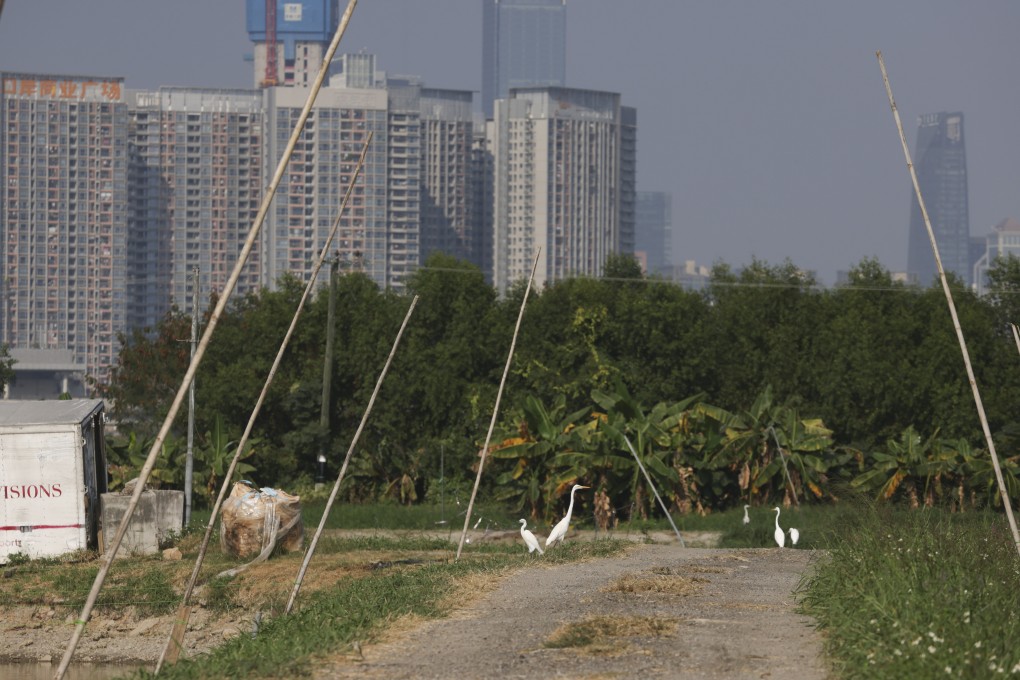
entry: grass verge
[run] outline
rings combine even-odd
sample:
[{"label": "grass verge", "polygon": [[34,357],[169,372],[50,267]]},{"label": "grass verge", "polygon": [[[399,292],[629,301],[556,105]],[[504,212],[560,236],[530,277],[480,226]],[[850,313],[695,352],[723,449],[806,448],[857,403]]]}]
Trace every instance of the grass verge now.
[{"label": "grass verge", "polygon": [[[520,546],[503,545],[465,552],[460,561],[432,560],[370,570],[299,599],[297,610],[290,615],[273,618],[261,628],[256,638],[246,635],[234,638],[207,655],[183,661],[161,671],[159,678],[192,680],[230,677],[259,678],[299,677],[308,675],[316,663],[343,653],[355,642],[376,641],[390,623],[406,615],[428,619],[443,616],[457,598],[451,597],[466,578],[482,574],[497,576],[508,570],[535,563],[520,552]],[[608,556],[624,549],[625,543],[614,541],[569,544],[549,555],[544,562],[564,562]],[[411,559],[415,555],[400,541],[372,540],[371,550],[386,548]],[[131,677],[150,678],[152,673],[142,670]]]},{"label": "grass verge", "polygon": [[827,652],[840,678],[983,678],[1020,674],[1020,620],[1015,616],[1016,594],[1020,579],[1020,563],[1003,516],[989,513],[952,514],[932,509],[908,511],[866,507],[854,515],[846,514],[829,547],[829,557],[821,561],[811,579],[802,587],[802,610],[816,619],[826,635]]}]

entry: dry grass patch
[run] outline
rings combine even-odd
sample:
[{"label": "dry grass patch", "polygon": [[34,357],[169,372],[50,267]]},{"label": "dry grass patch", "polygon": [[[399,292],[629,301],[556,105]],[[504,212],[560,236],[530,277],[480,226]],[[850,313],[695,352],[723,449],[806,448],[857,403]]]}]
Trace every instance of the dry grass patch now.
[{"label": "dry grass patch", "polygon": [[601,589],[605,592],[644,593],[656,593],[683,596],[689,596],[700,592],[709,580],[698,576],[686,576],[671,568],[655,568],[649,572],[638,574],[627,574]]},{"label": "dry grass patch", "polygon": [[684,568],[686,571],[692,573],[732,573],[733,569],[731,568],[717,567],[713,567],[697,565],[691,565]]},{"label": "dry grass patch", "polygon": [[546,648],[563,649],[571,648],[593,653],[609,653],[621,651],[620,641],[625,638],[654,637],[662,637],[674,634],[678,623],[675,619],[667,618],[628,616],[595,616],[561,626],[551,634],[544,644]]}]

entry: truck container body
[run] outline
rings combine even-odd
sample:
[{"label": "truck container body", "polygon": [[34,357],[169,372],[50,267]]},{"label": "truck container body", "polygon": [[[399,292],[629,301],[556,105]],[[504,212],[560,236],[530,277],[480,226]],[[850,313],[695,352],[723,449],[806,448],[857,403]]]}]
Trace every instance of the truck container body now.
[{"label": "truck container body", "polygon": [[12,555],[21,555],[28,558],[53,557],[84,549],[99,549],[98,538],[101,494],[107,491],[106,454],[103,433],[104,401],[92,399],[22,401],[0,400],[0,563],[8,563]]}]

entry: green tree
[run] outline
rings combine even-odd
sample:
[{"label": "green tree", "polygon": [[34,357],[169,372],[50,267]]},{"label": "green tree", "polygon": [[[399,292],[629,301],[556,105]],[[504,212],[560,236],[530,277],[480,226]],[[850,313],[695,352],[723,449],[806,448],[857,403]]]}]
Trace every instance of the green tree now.
[{"label": "green tree", "polygon": [[111,417],[122,431],[136,433],[142,439],[153,437],[161,426],[190,363],[191,318],[173,306],[154,328],[135,329],[128,335],[118,335],[120,350],[117,363],[111,371],[109,384],[98,386],[98,392],[109,404]]},{"label": "green tree", "polygon": [[0,344],[0,393],[3,392],[7,385],[11,384],[14,378],[14,371],[13,367],[16,362],[10,354],[10,349],[8,345],[4,344]]},{"label": "green tree", "polygon": [[815,282],[812,276],[799,269],[789,261],[776,267],[755,259],[737,275],[724,265],[714,266],[709,290],[709,304],[713,306],[704,337],[711,339],[702,350],[700,359],[713,369],[714,381],[702,387],[714,402],[725,408],[734,409],[745,403],[748,395],[760,393],[767,384],[772,385],[778,395],[786,397],[798,394],[798,388],[815,368],[803,360],[809,353],[810,342],[817,332],[821,317],[817,310],[820,294],[814,290]]}]

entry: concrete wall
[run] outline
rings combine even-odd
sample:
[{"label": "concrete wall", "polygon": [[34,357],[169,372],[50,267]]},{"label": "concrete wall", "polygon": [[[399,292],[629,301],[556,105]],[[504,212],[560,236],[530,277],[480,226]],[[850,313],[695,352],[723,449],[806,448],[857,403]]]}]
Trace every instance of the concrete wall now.
[{"label": "concrete wall", "polygon": [[[149,490],[142,492],[117,554],[118,557],[136,554],[152,554],[158,552],[160,543],[171,532],[179,532],[183,529],[184,495],[183,491],[167,490]],[[129,505],[131,496],[113,493],[101,494],[102,516],[102,544],[104,552],[109,548]]]}]

